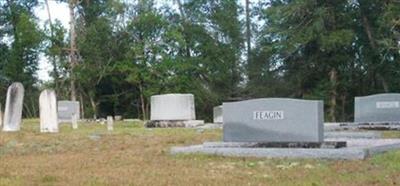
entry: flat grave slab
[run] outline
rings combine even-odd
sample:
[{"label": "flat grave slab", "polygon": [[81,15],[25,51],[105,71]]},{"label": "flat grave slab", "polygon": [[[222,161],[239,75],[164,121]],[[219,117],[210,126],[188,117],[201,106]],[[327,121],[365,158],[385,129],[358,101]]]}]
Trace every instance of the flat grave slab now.
[{"label": "flat grave slab", "polygon": [[360,138],[373,139],[381,138],[382,136],[381,132],[375,131],[334,131],[336,132],[331,131],[329,132],[325,132],[324,134],[325,138],[347,138],[356,139]]},{"label": "flat grave slab", "polygon": [[[351,160],[364,159],[372,156],[376,154],[383,153],[392,150],[400,150],[400,139],[343,139],[347,142],[347,147],[334,149],[330,148],[246,148],[234,146],[237,142],[233,142],[233,147],[214,147],[210,146],[209,142],[203,144],[184,147],[173,147],[171,150],[171,154],[190,154],[197,153],[214,155],[238,157],[248,157],[271,158],[282,158],[321,159],[344,160]],[[339,141],[337,137],[332,139],[325,139],[325,141]],[[216,144],[226,145],[226,142],[212,142]]]}]

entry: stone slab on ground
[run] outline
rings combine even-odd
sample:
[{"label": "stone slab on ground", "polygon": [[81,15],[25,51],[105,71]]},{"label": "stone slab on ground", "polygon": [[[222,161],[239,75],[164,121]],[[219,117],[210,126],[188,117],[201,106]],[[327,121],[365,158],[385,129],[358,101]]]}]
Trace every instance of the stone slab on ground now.
[{"label": "stone slab on ground", "polygon": [[165,120],[155,121],[151,120],[146,122],[145,127],[150,128],[194,128],[199,126],[204,125],[204,120]]},{"label": "stone slab on ground", "polygon": [[384,122],[380,123],[334,123],[336,124],[331,123],[329,124],[325,123],[324,128],[325,131],[334,131],[353,130],[396,130],[400,130],[400,123],[396,122]]},{"label": "stone slab on ground", "polygon": [[330,149],[337,148],[341,148],[346,147],[346,142],[347,141],[343,140],[341,141],[337,141],[315,142],[207,142],[203,143],[203,147],[218,148],[228,147],[233,148],[231,147],[240,148],[332,148]]},{"label": "stone slab on ground", "polygon": [[[336,149],[308,148],[247,148],[229,147],[215,148],[204,145],[196,145],[184,147],[173,147],[171,150],[171,154],[189,154],[196,153],[238,157],[249,157],[272,158],[288,158],[321,159],[346,160],[351,160],[364,159],[379,153],[383,153],[392,150],[400,150],[400,139],[346,139],[347,147]],[[336,138],[324,140],[327,141],[336,141],[339,139]]]},{"label": "stone slab on ground", "polygon": [[210,123],[206,123],[206,124],[196,127],[198,129],[221,129],[224,127],[220,124]]},{"label": "stone slab on ground", "polygon": [[337,131],[333,132],[331,131],[329,132],[325,132],[324,134],[325,138],[356,138],[354,139],[361,138],[372,139],[381,138],[382,136],[382,134],[380,132],[374,131],[361,132],[353,131]]}]

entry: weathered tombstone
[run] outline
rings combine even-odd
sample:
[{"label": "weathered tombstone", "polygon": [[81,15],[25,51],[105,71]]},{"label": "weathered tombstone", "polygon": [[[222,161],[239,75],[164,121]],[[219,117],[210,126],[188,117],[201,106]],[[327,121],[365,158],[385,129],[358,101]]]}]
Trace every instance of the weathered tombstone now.
[{"label": "weathered tombstone", "polygon": [[71,117],[72,127],[74,129],[78,129],[78,117],[76,113],[73,113]]},{"label": "weathered tombstone", "polygon": [[112,131],[113,129],[113,117],[111,116],[107,116],[107,129],[108,131]]},{"label": "weathered tombstone", "polygon": [[354,110],[355,114],[354,121],[357,123],[375,123],[396,122],[400,122],[400,94],[394,93],[388,93],[384,94],[379,94],[362,97],[355,97],[355,101]]},{"label": "weathered tombstone", "polygon": [[116,115],[115,117],[115,121],[121,121],[122,120],[122,116],[120,115]]},{"label": "weathered tombstone", "polygon": [[72,115],[75,114],[77,118],[77,120],[79,120],[80,112],[79,102],[77,101],[69,101],[63,100],[65,101],[58,101],[58,116],[59,122],[72,122]]},{"label": "weathered tombstone", "polygon": [[151,112],[150,121],[146,122],[146,127],[195,127],[204,124],[204,121],[200,120],[196,120],[195,114],[194,97],[192,94],[165,94],[163,95],[156,95],[151,97]]},{"label": "weathered tombstone", "polygon": [[4,122],[3,131],[19,131],[22,120],[22,112],[23,104],[24,92],[24,88],[22,84],[20,83],[13,83],[8,89],[7,94],[5,110],[4,117]]},{"label": "weathered tombstone", "polygon": [[166,94],[160,95],[151,96],[151,120],[195,120],[195,116],[194,97],[192,94]]},{"label": "weathered tombstone", "polygon": [[324,119],[323,112],[323,101],[314,101],[293,99],[273,98],[265,98],[263,99],[258,99],[227,103],[223,103],[223,118],[224,122],[223,133],[223,141],[228,142],[305,142],[318,143],[323,142],[324,137],[323,130],[323,123]]},{"label": "weathered tombstone", "polygon": [[217,106],[213,108],[213,123],[223,123],[223,106],[221,105],[219,106]]},{"label": "weathered tombstone", "polygon": [[59,131],[58,119],[57,114],[57,105],[56,94],[54,90],[50,90],[46,89],[46,90],[42,91],[39,98],[40,116],[40,131],[43,132],[47,132],[54,133]]}]

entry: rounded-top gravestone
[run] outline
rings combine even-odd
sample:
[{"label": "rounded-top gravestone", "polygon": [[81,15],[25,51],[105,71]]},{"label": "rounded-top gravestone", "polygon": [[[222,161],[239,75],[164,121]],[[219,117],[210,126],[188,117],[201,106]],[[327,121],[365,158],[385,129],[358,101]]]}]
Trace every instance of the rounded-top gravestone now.
[{"label": "rounded-top gravestone", "polygon": [[54,90],[47,90],[47,89],[41,92],[39,99],[40,115],[40,131],[43,132],[49,132],[54,133],[59,131],[58,119],[57,114],[57,105],[56,94]]},{"label": "rounded-top gravestone", "polygon": [[162,95],[156,95],[151,97],[151,120],[155,121],[159,120],[195,120],[195,113],[194,96],[191,94],[166,94]]},{"label": "rounded-top gravestone", "polygon": [[24,88],[22,84],[17,82],[18,83],[14,83],[8,88],[6,102],[4,117],[3,127],[3,131],[19,131],[22,120],[22,112],[23,104],[24,92]]}]

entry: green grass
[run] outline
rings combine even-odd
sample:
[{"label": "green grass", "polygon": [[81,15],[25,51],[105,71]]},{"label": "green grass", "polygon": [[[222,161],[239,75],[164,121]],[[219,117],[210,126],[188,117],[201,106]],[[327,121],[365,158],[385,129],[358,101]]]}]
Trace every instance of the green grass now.
[{"label": "green grass", "polygon": [[[375,156],[365,160],[343,161],[300,159],[242,158],[237,158],[198,154],[171,156],[169,151],[172,146],[179,146],[199,144],[205,141],[220,141],[223,130],[210,130],[200,131],[193,129],[145,129],[141,123],[116,122],[112,132],[107,131],[105,125],[85,123],[80,123],[78,130],[72,130],[70,124],[61,124],[60,133],[54,134],[40,134],[38,120],[24,120],[22,131],[15,133],[8,133],[0,132],[0,185],[165,185],[395,185],[400,183],[400,151],[395,151]],[[400,137],[400,132],[384,132],[385,137]]]}]

